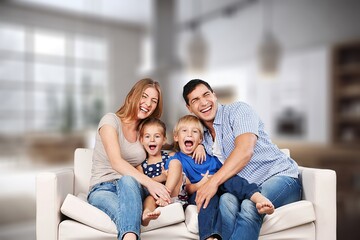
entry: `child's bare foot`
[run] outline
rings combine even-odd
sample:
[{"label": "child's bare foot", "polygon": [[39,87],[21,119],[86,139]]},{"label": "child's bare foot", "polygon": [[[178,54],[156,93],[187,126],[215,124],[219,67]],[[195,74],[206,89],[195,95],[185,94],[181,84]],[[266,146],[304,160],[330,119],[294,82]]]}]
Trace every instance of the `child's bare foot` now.
[{"label": "child's bare foot", "polygon": [[163,200],[164,199],[158,198],[160,199],[156,200],[156,204],[159,206],[163,207],[169,205],[169,203],[168,202]]},{"label": "child's bare foot", "polygon": [[262,214],[272,214],[274,212],[274,208],[273,204],[269,201],[264,201],[266,202],[260,202],[256,203],[256,207],[259,213]]},{"label": "child's bare foot", "polygon": [[160,215],[162,213],[158,210],[151,211],[149,210],[144,210],[142,217],[142,224],[143,226],[147,226],[149,224],[150,220],[154,220],[157,219]]}]

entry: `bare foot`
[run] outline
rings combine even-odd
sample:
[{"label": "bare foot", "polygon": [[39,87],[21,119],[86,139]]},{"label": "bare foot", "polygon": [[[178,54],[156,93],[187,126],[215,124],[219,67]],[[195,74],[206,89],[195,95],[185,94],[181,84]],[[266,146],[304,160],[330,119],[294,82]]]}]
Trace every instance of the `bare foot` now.
[{"label": "bare foot", "polygon": [[270,202],[259,202],[255,204],[257,209],[260,214],[272,214],[274,211],[274,207],[272,203]]},{"label": "bare foot", "polygon": [[160,215],[162,213],[158,210],[151,211],[149,210],[144,210],[142,217],[142,224],[143,226],[147,226],[149,224],[150,220],[154,220],[157,219]]},{"label": "bare foot", "polygon": [[156,204],[159,206],[163,207],[169,205],[169,203],[160,198],[157,200],[156,199]]}]

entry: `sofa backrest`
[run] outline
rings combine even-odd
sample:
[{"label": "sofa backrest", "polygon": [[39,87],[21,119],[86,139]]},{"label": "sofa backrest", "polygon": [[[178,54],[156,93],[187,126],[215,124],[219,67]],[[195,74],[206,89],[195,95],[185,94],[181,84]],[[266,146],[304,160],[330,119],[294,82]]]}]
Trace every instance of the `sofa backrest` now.
[{"label": "sofa backrest", "polygon": [[[89,189],[90,179],[91,175],[92,161],[93,149],[82,148],[78,148],[75,150],[74,159],[74,170],[75,178],[74,180],[75,190],[74,194],[77,195],[80,193],[87,193]],[[291,154],[290,153],[289,149],[282,149],[280,150],[289,156]]]},{"label": "sofa backrest", "polygon": [[87,193],[89,189],[90,179],[91,175],[92,161],[93,149],[82,148],[78,148],[75,150],[74,159],[74,173],[75,177],[74,182],[74,194],[77,195],[80,193]]}]

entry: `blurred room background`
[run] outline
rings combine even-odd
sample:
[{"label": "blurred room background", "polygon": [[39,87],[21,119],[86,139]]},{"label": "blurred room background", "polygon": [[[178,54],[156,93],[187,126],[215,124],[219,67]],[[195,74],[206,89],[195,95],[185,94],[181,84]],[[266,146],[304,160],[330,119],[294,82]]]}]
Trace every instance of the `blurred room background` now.
[{"label": "blurred room background", "polygon": [[264,121],[268,132],[279,147],[290,149],[292,157],[302,166],[336,169],[338,180],[337,204],[338,218],[337,225],[338,239],[359,239],[360,201],[360,0],[135,0],[9,0],[0,2],[0,239],[35,239],[35,176],[41,171],[72,165],[73,150],[79,147],[92,147],[97,124],[103,113],[116,111],[134,83],[143,77],[151,77],[160,82],[164,93],[165,101],[163,120],[167,123],[170,137],[171,130],[178,118],[187,112],[181,96],[183,86],[189,79],[198,78],[206,80],[212,85],[220,101],[224,103],[238,100],[247,102],[254,107]]}]

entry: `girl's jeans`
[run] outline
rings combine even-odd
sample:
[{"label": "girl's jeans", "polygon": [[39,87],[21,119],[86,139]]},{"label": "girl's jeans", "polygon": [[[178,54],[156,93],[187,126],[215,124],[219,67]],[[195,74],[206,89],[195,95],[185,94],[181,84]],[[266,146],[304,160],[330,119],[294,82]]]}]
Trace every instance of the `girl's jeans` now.
[{"label": "girl's jeans", "polygon": [[[256,240],[258,239],[263,220],[264,215],[260,215],[257,210],[254,203],[250,200],[246,199],[241,202],[233,195],[225,192],[220,198],[219,207],[222,223],[222,235],[224,240],[232,239],[233,240]],[[261,186],[261,193],[271,201],[276,208],[284,205],[290,203],[300,200],[302,188],[300,179],[284,176],[275,176],[264,182]]]},{"label": "girl's jeans", "polygon": [[142,212],[142,202],[147,192],[144,189],[132,176],[123,176],[122,178],[109,182],[105,182],[97,184],[90,190],[88,197],[88,202],[92,205],[100,209],[108,215],[116,225],[118,232],[118,240],[123,239],[125,234],[131,232],[136,234],[138,239],[140,239],[140,231]]}]

